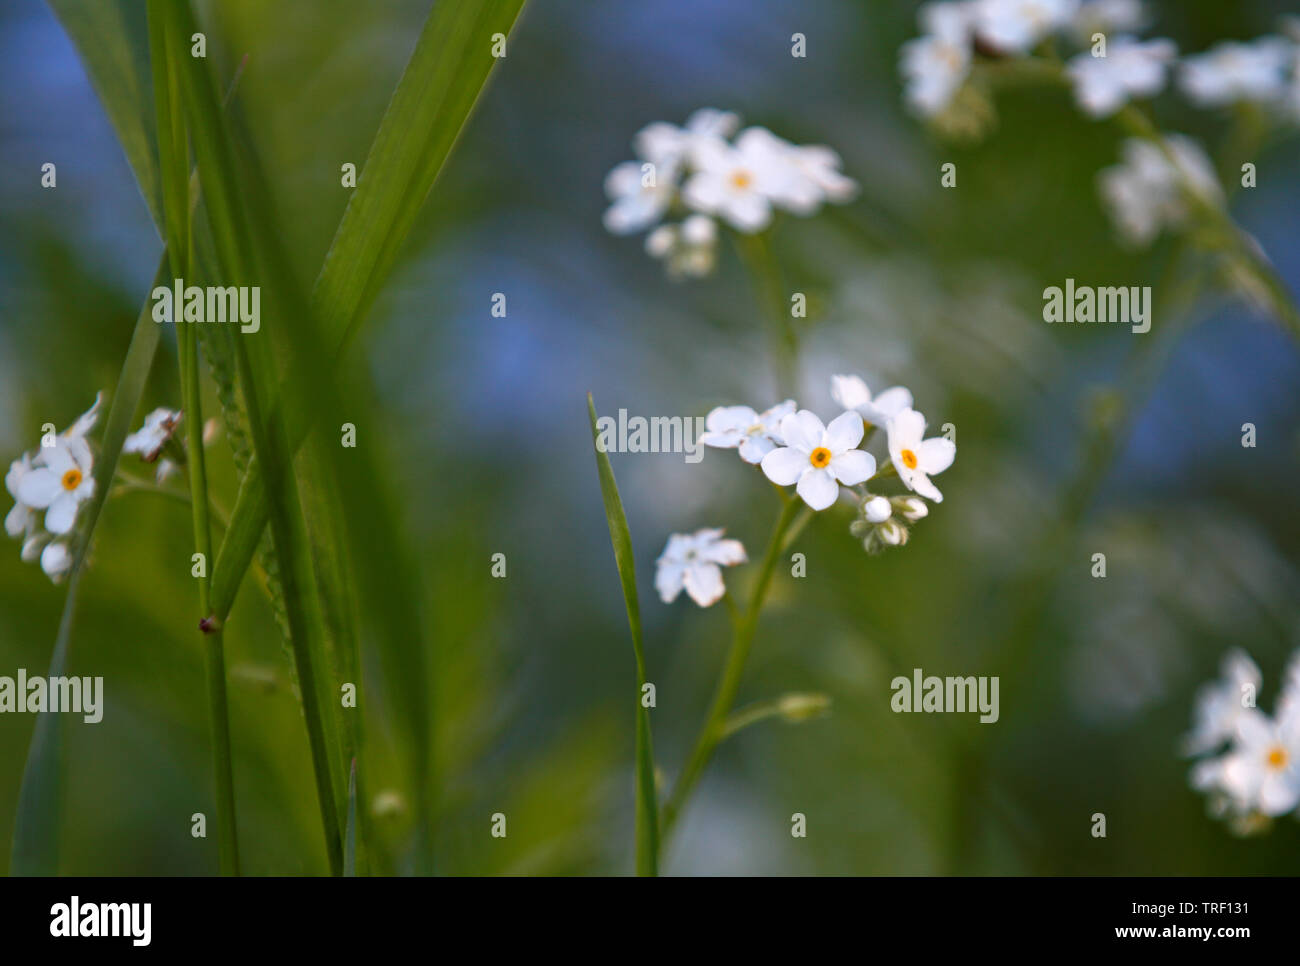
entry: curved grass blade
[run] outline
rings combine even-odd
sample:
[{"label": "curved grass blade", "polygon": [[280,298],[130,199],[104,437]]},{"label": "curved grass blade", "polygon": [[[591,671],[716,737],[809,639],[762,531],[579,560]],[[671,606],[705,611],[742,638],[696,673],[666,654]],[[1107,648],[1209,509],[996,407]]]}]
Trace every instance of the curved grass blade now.
[{"label": "curved grass blade", "polygon": [[[49,669],[49,678],[66,675],[69,646],[83,566],[99,517],[107,498],[123,444],[139,405],[160,339],[160,327],[151,317],[152,303],[147,297],[136,324],[106,421],[103,444],[95,472],[96,492],[89,505],[85,535],[76,549],[69,575],[67,593]],[[10,874],[51,876],[58,872],[60,796],[63,739],[62,722],[66,715],[42,714],[37,719],[22,779],[15,821]],[[168,254],[164,251],[151,288],[164,283],[167,274]]]},{"label": "curved grass blade", "polygon": [[638,876],[656,876],[658,869],[659,827],[651,730],[649,711],[642,703],[642,694],[646,679],[643,637],[631,540],[621,499],[608,455],[600,447],[594,402],[589,392],[587,399],[603,502],[626,607],[635,657],[637,681],[636,704],[636,863]]}]

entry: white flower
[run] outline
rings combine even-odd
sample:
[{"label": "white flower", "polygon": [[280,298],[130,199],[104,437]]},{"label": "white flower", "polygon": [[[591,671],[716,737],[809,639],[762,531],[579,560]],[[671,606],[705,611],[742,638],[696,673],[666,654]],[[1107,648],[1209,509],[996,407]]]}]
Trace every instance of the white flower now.
[{"label": "white flower", "polygon": [[644,249],[653,257],[665,261],[668,275],[673,278],[691,277],[698,278],[710,274],[716,265],[717,226],[713,219],[705,215],[693,214],[685,219],[680,225],[660,225],[647,235]]},{"label": "white flower", "polygon": [[1141,0],[1086,0],[1079,7],[1073,22],[1073,28],[1080,39],[1090,43],[1093,34],[1099,32],[1107,34],[1138,31],[1147,25],[1148,17]]},{"label": "white flower", "polygon": [[874,524],[883,523],[891,517],[893,509],[892,505],[888,499],[882,496],[874,496],[865,502],[862,507],[862,511],[866,520]]},{"label": "white flower", "polygon": [[943,496],[930,480],[930,476],[946,470],[954,462],[956,446],[952,441],[942,437],[924,438],[926,423],[924,415],[908,407],[893,416],[887,424],[889,454],[900,478],[908,488],[935,502],[942,502]]},{"label": "white flower", "polygon": [[903,517],[910,522],[916,522],[928,515],[928,505],[920,498],[908,495],[894,498],[893,502]]},{"label": "white flower", "polygon": [[659,167],[645,172],[640,162],[628,161],[620,164],[610,171],[605,180],[605,190],[612,203],[603,215],[603,222],[607,230],[618,235],[630,234],[650,226],[661,218],[672,202],[676,188],[674,170]]},{"label": "white flower", "polygon": [[43,570],[51,579],[57,582],[65,574],[72,564],[72,557],[65,542],[56,541],[46,545],[40,556],[40,563]]},{"label": "white flower", "polygon": [[122,453],[138,453],[144,462],[153,462],[157,460],[163,447],[171,437],[182,417],[181,411],[161,407],[154,410],[146,416],[142,428],[126,437],[122,449]]},{"label": "white flower", "polygon": [[1070,22],[1078,10],[1079,0],[979,0],[976,15],[976,24],[979,37],[991,46],[1004,53],[1023,53],[1028,51],[1049,34]]},{"label": "white flower", "polygon": [[15,500],[15,504],[6,516],[5,529],[10,537],[18,539],[27,539],[37,527],[36,512],[19,498],[19,487],[21,480],[33,469],[30,454],[25,454],[12,463],[6,475],[5,484],[8,491]]},{"label": "white flower", "polygon": [[839,493],[839,484],[850,486],[864,482],[876,472],[875,457],[857,448],[864,434],[863,422],[859,414],[851,411],[840,414],[827,426],[811,411],[801,410],[784,418],[780,430],[786,446],[771,451],[763,459],[761,465],[764,474],[773,482],[781,486],[796,485],[798,495],[814,510],[822,510],[832,505]]},{"label": "white flower", "polygon": [[1236,745],[1221,760],[1221,786],[1240,808],[1272,816],[1290,812],[1300,804],[1300,714],[1292,713],[1275,721],[1258,710],[1246,708],[1236,721]]},{"label": "white flower", "polygon": [[719,216],[741,232],[753,233],[764,229],[771,220],[773,202],[800,204],[805,186],[801,185],[795,169],[769,132],[758,133],[758,129],[749,129],[733,145],[717,142],[704,145],[698,153],[696,170],[684,185],[683,198],[694,210]]},{"label": "white flower", "polygon": [[1251,43],[1229,41],[1220,43],[1204,54],[1187,57],[1182,61],[1179,82],[1181,88],[1194,104],[1204,107],[1220,106],[1238,101],[1267,102],[1281,97],[1284,91],[1287,72],[1294,55],[1294,48],[1288,41],[1277,37],[1262,37]]},{"label": "white flower", "polygon": [[1132,98],[1154,96],[1164,87],[1167,67],[1177,54],[1176,47],[1172,41],[1160,39],[1142,42],[1130,37],[1117,37],[1108,43],[1105,57],[1095,57],[1089,52],[1081,53],[1070,60],[1067,70],[1074,83],[1075,97],[1082,109],[1093,118],[1103,118],[1114,114]]},{"label": "white flower", "polygon": [[1225,656],[1221,664],[1221,680],[1205,686],[1198,692],[1192,732],[1184,739],[1185,754],[1196,755],[1215,750],[1235,736],[1237,719],[1247,710],[1247,694],[1253,699],[1261,686],[1262,678],[1258,665],[1243,651],[1235,649]]},{"label": "white flower", "polygon": [[921,6],[919,16],[925,35],[906,42],[900,49],[900,70],[906,80],[904,96],[910,107],[920,115],[930,117],[942,112],[965,82],[970,70],[972,41],[971,32],[975,10],[973,3],[931,3]]},{"label": "white flower", "polygon": [[868,426],[884,426],[890,418],[905,409],[911,408],[913,400],[910,390],[900,386],[890,387],[873,397],[866,383],[857,375],[833,375],[831,381],[831,394],[834,401],[844,409],[857,411]]},{"label": "white flower", "polygon": [[42,448],[38,465],[22,477],[18,485],[18,498],[33,509],[46,509],[45,528],[55,535],[63,535],[73,528],[80,503],[94,495],[93,462],[89,447],[81,436],[56,438],[53,446]]},{"label": "white flower", "polygon": [[726,593],[720,566],[732,566],[747,562],[745,550],[738,540],[722,538],[725,531],[721,529],[701,529],[692,534],[672,534],[657,562],[655,585],[663,603],[672,603],[684,588],[688,594],[700,607],[707,607],[717,602]]},{"label": "white flower", "polygon": [[635,137],[634,146],[639,157],[667,170],[675,170],[685,163],[695,164],[700,149],[707,145],[724,141],[732,136],[739,127],[740,120],[737,114],[705,107],[694,112],[682,128],[662,121],[645,126]]},{"label": "white flower", "polygon": [[740,152],[769,157],[773,166],[779,168],[783,161],[786,168],[782,177],[773,179],[772,200],[779,206],[801,216],[814,215],[824,201],[839,203],[851,200],[857,194],[858,184],[840,171],[842,161],[834,149],[821,145],[800,146],[792,144],[763,127],[751,127],[742,132],[735,142]]},{"label": "white flower", "polygon": [[704,445],[720,448],[738,448],[741,459],[752,464],[759,464],[766,455],[785,443],[781,433],[781,425],[784,418],[796,412],[795,400],[787,400],[760,413],[747,406],[716,407],[706,417],[706,431],[699,439]]},{"label": "white flower", "polygon": [[1102,170],[1098,176],[1100,193],[1123,239],[1133,245],[1146,246],[1166,227],[1179,228],[1186,222],[1189,212],[1189,194],[1216,205],[1223,197],[1211,160],[1195,142],[1181,135],[1173,134],[1164,138],[1167,151],[1145,139],[1131,138],[1122,143],[1122,164]]}]

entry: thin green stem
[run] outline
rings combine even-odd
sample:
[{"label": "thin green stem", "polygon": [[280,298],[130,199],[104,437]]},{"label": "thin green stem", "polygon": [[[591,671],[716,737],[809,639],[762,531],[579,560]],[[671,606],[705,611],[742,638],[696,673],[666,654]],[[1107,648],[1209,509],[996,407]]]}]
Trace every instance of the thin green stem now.
[{"label": "thin green stem", "polygon": [[717,746],[726,735],[726,726],[753,642],[759,615],[768,591],[777,561],[790,542],[806,525],[812,514],[806,507],[800,513],[800,501],[793,499],[785,499],[775,525],[747,608],[735,625],[731,647],[708,714],[685,765],[662,812],[661,846],[665,842],[709,762]]}]

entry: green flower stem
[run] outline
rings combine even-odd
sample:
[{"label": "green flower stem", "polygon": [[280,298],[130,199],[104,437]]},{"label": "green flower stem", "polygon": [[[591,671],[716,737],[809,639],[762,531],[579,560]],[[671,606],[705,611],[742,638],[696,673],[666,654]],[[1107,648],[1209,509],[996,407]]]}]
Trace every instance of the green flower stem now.
[{"label": "green flower stem", "polygon": [[798,392],[796,362],[798,350],[798,338],[794,328],[780,270],[771,247],[769,230],[758,234],[737,236],[736,242],[739,253],[755,285],[761,309],[769,315],[773,362],[778,394],[787,397],[793,397]]},{"label": "green flower stem", "polygon": [[758,618],[773,576],[777,560],[811,518],[813,512],[805,506],[800,513],[800,500],[786,497],[771,536],[747,609],[736,622],[731,647],[710,710],[689,757],[662,812],[661,819],[661,846],[665,842],[719,743],[727,736],[727,725],[755,634]]}]

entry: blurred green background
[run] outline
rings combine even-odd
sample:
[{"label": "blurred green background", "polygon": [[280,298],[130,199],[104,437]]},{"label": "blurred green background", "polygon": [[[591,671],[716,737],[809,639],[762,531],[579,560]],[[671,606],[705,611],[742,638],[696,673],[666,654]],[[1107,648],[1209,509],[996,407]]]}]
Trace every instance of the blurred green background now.
[{"label": "blurred green background", "polygon": [[[796,544],[809,563],[803,580],[780,568],[741,692],[741,703],[799,690],[832,695],[833,714],[810,723],[757,725],[723,745],[665,860],[666,873],[1007,873],[1108,874],[1294,873],[1300,866],[1300,829],[1288,818],[1260,839],[1238,840],[1209,816],[1177,753],[1194,695],[1230,646],[1245,647],[1264,668],[1266,709],[1298,637],[1300,354],[1282,330],[1238,299],[1207,300],[1162,354],[1129,440],[1089,487],[1083,439],[1139,338],[1150,338],[1108,328],[1045,326],[1041,290],[1065,279],[1156,286],[1170,243],[1136,255],[1118,247],[1094,189],[1095,172],[1119,159],[1116,127],[1083,119],[1062,90],[1000,95],[996,129],[976,144],[937,141],[901,108],[896,49],[917,32],[911,3],[731,0],[618,4],[534,0],[427,206],[395,276],[345,363],[362,445],[378,451],[403,514],[439,653],[435,675],[440,808],[435,863],[442,873],[624,873],[632,865],[632,655],[594,468],[583,396],[590,389],[602,414],[701,415],[718,403],[775,403],[758,301],[732,250],[711,280],[671,285],[637,242],[604,233],[602,179],[648,121],[682,122],[697,106],[731,109],[795,142],[832,144],[863,189],[856,203],[780,224],[775,242],[789,288],[810,295],[799,402],[829,417],[829,375],[857,371],[873,386],[906,383],[933,426],[956,424],[959,459],[939,481],[946,497],[901,550],[869,558],[848,534],[848,510],[820,514]],[[113,384],[161,249],[146,208],[70,43],[38,0],[9,0],[0,14],[0,458],[34,447],[44,421],[64,426]],[[132,493],[108,504],[84,583],[70,669],[106,678],[103,723],[69,726],[61,872],[77,874],[212,874],[216,842],[190,838],[190,814],[213,811],[207,721],[188,510],[180,503]],[[247,53],[239,96],[277,193],[301,277],[312,278],[347,200],[338,167],[361,161],[428,8],[427,0],[223,0],[198,6],[222,77]],[[711,450],[697,466],[674,454],[613,457],[637,551],[658,764],[671,780],[700,724],[727,644],[726,614],[653,596],[653,564],[670,532],[723,525],[758,557],[777,508],[767,486],[730,454]],[[271,610],[247,580],[226,635],[244,868],[255,874],[325,871],[306,737]],[[0,555],[0,674],[45,673],[64,595],[9,542]],[[1259,187],[1234,199],[1234,215],[1264,246],[1293,291],[1300,287],[1300,138],[1278,138],[1258,157]],[[382,688],[362,688],[361,709],[379,766],[366,782],[381,872],[409,870],[410,796],[402,788]],[[917,666],[929,673],[1001,676],[1001,720],[890,713],[890,679]],[[1152,30],[1190,52],[1271,31],[1285,3],[1154,3]],[[0,866],[4,868],[32,716],[0,714]],[[1162,126],[1217,144],[1225,124],[1167,94],[1156,102]],[[180,405],[170,332],[146,392],[145,407]],[[212,456],[217,500],[234,504],[234,471],[220,443]],[[43,162],[58,164],[58,190],[38,187]],[[944,161],[958,164],[957,190],[938,186]],[[1107,579],[1089,577],[1092,553],[1107,553]],[[808,838],[790,837],[790,813],[807,815]],[[489,836],[492,813],[508,815],[508,838]],[[808,36],[808,58],[789,56],[794,31]],[[1258,426],[1258,448],[1240,447],[1242,423]],[[492,554],[507,554],[508,577],[489,577]],[[507,294],[507,318],[490,316],[492,292]],[[1108,838],[1091,837],[1092,813],[1106,813]],[[743,593],[755,565],[727,573]],[[1088,496],[1075,526],[1069,493]]]}]

